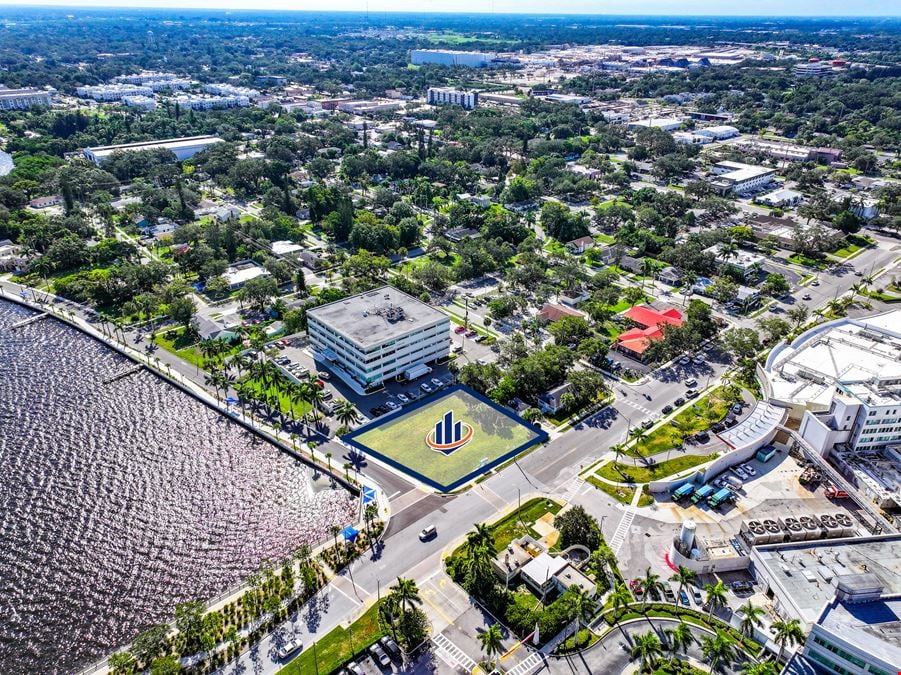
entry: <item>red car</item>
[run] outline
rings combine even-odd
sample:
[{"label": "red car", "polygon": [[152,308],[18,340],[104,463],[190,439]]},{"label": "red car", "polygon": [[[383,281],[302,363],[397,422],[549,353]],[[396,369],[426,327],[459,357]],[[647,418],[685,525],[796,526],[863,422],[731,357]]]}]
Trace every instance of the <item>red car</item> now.
[{"label": "red car", "polygon": [[456,328],[455,326],[454,332],[458,334],[463,332],[467,330],[466,329],[465,326],[457,326]]},{"label": "red car", "polygon": [[643,589],[639,580],[635,579],[631,579],[629,583],[630,588],[636,596],[641,596],[643,593]]},{"label": "red car", "polygon": [[325,383],[321,380],[316,380],[314,384],[319,387],[322,388],[326,387],[325,386]]}]

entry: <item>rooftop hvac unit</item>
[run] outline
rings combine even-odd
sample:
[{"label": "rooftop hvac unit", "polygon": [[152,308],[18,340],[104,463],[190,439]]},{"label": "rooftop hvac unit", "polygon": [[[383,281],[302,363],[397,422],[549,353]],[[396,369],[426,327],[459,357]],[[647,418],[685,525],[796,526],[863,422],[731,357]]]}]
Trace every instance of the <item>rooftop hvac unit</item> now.
[{"label": "rooftop hvac unit", "polygon": [[829,514],[820,514],[818,517],[825,531],[826,538],[837,538],[843,536],[843,529],[837,522],[833,516]]},{"label": "rooftop hvac unit", "polygon": [[778,519],[783,529],[787,532],[788,540],[793,542],[805,540],[805,533],[800,523],[796,518],[791,517],[787,517],[783,519]]},{"label": "rooftop hvac unit", "polygon": [[820,539],[822,536],[822,529],[820,523],[813,516],[807,515],[799,517],[799,521],[804,532],[804,536],[806,540]]},{"label": "rooftop hvac unit", "polygon": [[769,535],[771,543],[780,543],[784,541],[786,534],[783,530],[783,528],[780,523],[772,519],[765,519],[763,522],[764,527]]},{"label": "rooftop hvac unit", "polygon": [[853,521],[849,515],[843,512],[834,513],[835,522],[842,528],[842,532],[841,536],[845,537],[854,535],[856,531],[856,528]]},{"label": "rooftop hvac unit", "polygon": [[760,521],[754,520],[742,522],[741,531],[746,541],[752,546],[770,543],[773,539],[771,535]]}]

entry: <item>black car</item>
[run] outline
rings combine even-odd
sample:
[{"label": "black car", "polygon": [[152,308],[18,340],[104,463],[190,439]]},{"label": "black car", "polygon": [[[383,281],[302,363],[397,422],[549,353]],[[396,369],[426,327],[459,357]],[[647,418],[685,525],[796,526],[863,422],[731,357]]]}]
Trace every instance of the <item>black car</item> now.
[{"label": "black car", "polygon": [[686,399],[682,397],[678,397],[674,402],[675,407],[676,406],[680,406],[684,404]]},{"label": "black car", "polygon": [[388,636],[384,636],[378,641],[388,654],[396,658],[400,658],[400,649],[396,642],[392,638]]},{"label": "black car", "polygon": [[663,414],[668,414],[673,411],[674,407],[673,406],[668,404],[662,409]]}]

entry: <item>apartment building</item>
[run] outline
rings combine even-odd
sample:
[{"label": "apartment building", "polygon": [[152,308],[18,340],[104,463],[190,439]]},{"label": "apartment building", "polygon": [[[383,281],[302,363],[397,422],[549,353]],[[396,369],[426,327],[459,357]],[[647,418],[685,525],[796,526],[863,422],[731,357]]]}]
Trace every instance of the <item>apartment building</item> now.
[{"label": "apartment building", "polygon": [[120,84],[109,84],[105,85],[84,86],[76,88],[76,93],[79,98],[89,98],[97,101],[104,102],[120,101],[125,97],[143,96],[148,97],[152,97],[154,92],[151,87],[142,85]]},{"label": "apartment building", "polygon": [[465,109],[473,109],[477,107],[479,102],[479,93],[475,91],[467,91],[450,88],[429,88],[427,92],[427,102],[431,105],[452,105],[461,107]]},{"label": "apartment building", "polygon": [[51,106],[51,91],[30,88],[10,89],[0,86],[0,110],[24,110],[36,105]]},{"label": "apartment building", "polygon": [[351,385],[363,390],[370,390],[414,367],[448,357],[450,346],[450,321],[447,315],[389,285],[312,309],[308,311],[308,332],[311,344],[318,357],[328,361],[337,373]]}]

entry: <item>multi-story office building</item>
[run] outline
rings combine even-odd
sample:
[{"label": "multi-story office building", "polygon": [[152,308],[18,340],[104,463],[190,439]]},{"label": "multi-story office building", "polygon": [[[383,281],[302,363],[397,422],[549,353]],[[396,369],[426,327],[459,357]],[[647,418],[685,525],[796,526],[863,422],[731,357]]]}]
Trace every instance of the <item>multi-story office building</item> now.
[{"label": "multi-story office building", "polygon": [[83,152],[86,158],[98,165],[115,152],[134,152],[161,148],[171,150],[179,161],[186,159],[216,143],[222,142],[221,138],[214,136],[197,136],[191,137],[105,146],[84,149]]},{"label": "multi-story office building", "polygon": [[446,50],[411,50],[411,64],[416,65],[427,65],[425,64],[452,66],[463,66],[479,68],[488,66],[491,60],[495,58],[495,54],[489,53]]},{"label": "multi-story office building", "polygon": [[729,161],[716,163],[711,170],[715,177],[709,182],[713,188],[721,194],[736,193],[740,194],[771,183],[775,174],[775,169]]},{"label": "multi-story office building", "polygon": [[479,93],[474,91],[466,91],[449,88],[429,88],[427,92],[427,102],[432,105],[452,105],[459,106],[465,109],[473,109],[477,107],[479,102]]},{"label": "multi-story office building", "polygon": [[824,77],[828,78],[834,76],[835,70],[831,64],[822,62],[800,63],[793,68],[793,72],[796,77]]},{"label": "multi-story office building", "polygon": [[418,366],[448,357],[450,345],[450,325],[448,316],[426,304],[390,286],[386,286],[309,310],[307,314],[309,340],[318,356],[332,364],[335,371],[350,384],[361,390],[369,390]]},{"label": "multi-story office building", "polygon": [[0,86],[0,110],[17,110],[26,109],[36,105],[51,106],[51,91],[30,88],[10,89]]}]

